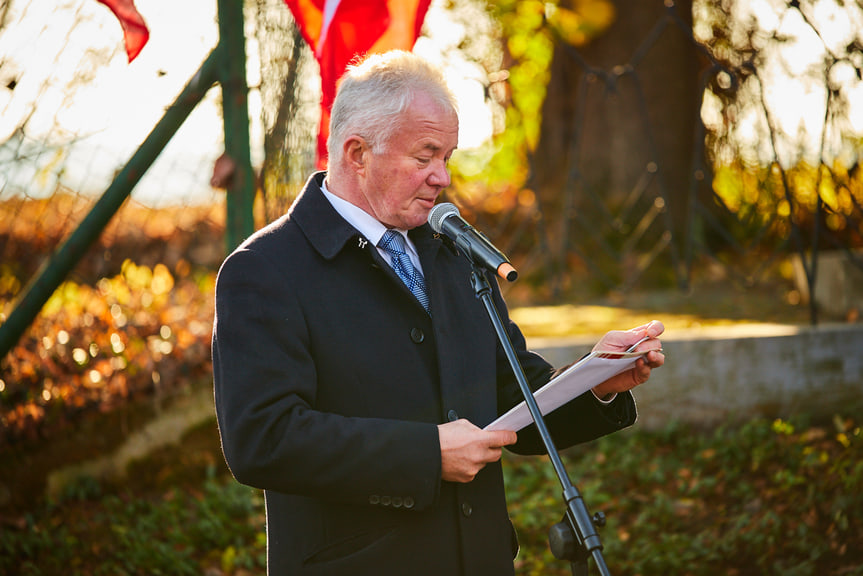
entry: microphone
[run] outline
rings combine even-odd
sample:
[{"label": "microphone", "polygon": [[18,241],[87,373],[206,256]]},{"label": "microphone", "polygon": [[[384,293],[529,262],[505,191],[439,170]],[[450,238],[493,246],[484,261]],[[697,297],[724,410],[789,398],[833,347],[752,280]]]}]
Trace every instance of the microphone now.
[{"label": "microphone", "polygon": [[453,203],[444,202],[434,206],[428,215],[428,223],[435,232],[446,236],[454,242],[465,254],[471,262],[482,266],[506,280],[511,282],[517,279],[518,274],[505,255],[499,250],[481,233],[463,219],[458,209]]}]

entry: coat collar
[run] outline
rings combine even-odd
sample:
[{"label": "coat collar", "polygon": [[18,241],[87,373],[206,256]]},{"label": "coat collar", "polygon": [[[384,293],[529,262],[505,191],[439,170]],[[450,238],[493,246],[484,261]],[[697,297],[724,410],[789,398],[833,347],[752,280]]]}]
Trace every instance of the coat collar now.
[{"label": "coat collar", "polygon": [[[362,248],[366,246],[361,241],[367,241],[358,231],[340,216],[323,194],[321,187],[327,172],[317,172],[310,177],[302,191],[289,210],[289,218],[297,224],[313,248],[325,259],[331,260],[347,245],[358,245]],[[424,267],[433,260],[442,242],[426,223],[408,232],[421,258]]]}]

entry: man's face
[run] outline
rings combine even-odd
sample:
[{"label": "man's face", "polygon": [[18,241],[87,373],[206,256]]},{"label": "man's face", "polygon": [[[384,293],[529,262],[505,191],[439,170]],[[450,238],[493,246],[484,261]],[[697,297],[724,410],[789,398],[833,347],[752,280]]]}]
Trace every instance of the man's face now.
[{"label": "man's face", "polygon": [[388,227],[411,229],[426,223],[428,215],[438,196],[451,183],[447,163],[457,145],[458,133],[458,118],[454,111],[443,111],[431,98],[421,93],[414,100],[404,115],[401,125],[383,149],[376,152],[368,151],[364,154],[365,174],[362,193],[366,204],[365,209]]}]

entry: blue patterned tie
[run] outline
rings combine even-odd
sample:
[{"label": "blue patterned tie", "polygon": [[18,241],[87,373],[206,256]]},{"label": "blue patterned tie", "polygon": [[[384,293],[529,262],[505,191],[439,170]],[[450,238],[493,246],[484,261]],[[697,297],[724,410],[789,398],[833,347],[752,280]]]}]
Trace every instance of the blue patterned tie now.
[{"label": "blue patterned tie", "polygon": [[401,234],[394,230],[387,230],[382,237],[378,245],[382,249],[391,255],[393,268],[396,273],[427,311],[429,313],[429,299],[424,278],[419,270],[415,268],[405,249],[405,241]]}]

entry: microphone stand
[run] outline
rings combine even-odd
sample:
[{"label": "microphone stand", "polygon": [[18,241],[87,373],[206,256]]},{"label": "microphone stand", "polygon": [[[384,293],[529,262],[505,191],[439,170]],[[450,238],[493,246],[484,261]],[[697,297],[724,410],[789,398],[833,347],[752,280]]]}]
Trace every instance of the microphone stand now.
[{"label": "microphone stand", "polygon": [[602,554],[602,546],[595,526],[602,526],[605,522],[604,514],[598,513],[591,517],[578,489],[572,483],[551,437],[505,328],[491,297],[491,288],[484,271],[472,261],[471,281],[477,296],[483,302],[516,377],[525,401],[557,475],[563,490],[562,494],[567,508],[563,519],[551,528],[549,534],[549,542],[552,553],[556,558],[570,561],[573,576],[588,576],[588,560],[592,556],[602,576],[611,576]]}]

